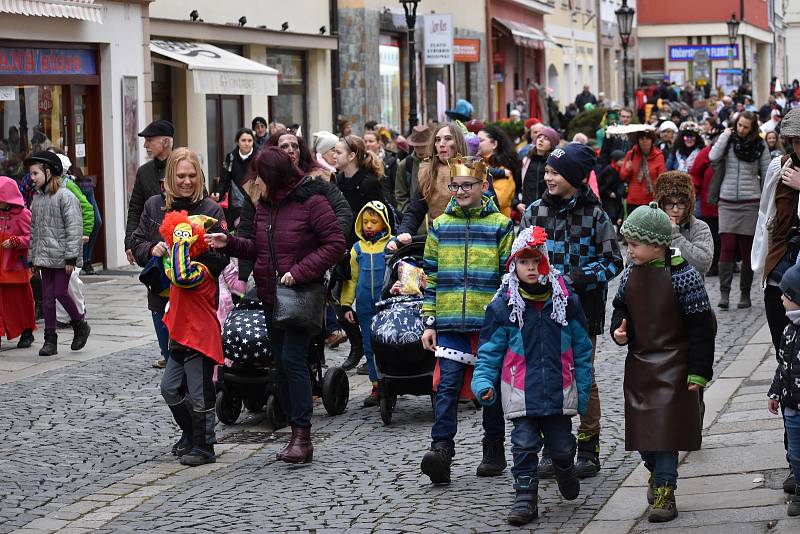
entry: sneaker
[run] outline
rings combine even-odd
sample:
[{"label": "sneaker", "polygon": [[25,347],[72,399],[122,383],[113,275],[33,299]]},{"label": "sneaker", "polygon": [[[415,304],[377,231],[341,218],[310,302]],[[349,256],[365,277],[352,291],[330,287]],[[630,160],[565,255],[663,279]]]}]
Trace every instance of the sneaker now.
[{"label": "sneaker", "polygon": [[552,460],[549,456],[549,453],[545,451],[542,452],[542,457],[538,465],[537,471],[538,479],[543,480],[551,479],[555,478],[555,469]]},{"label": "sneaker", "polygon": [[369,369],[367,364],[366,362],[356,368],[356,374],[359,375],[363,375],[368,376],[369,374]]},{"label": "sneaker", "polygon": [[165,359],[161,358],[163,359],[159,359],[152,362],[151,367],[157,369],[163,369],[166,367],[166,363]]},{"label": "sneaker", "polygon": [[216,462],[216,457],[213,445],[209,445],[207,446],[197,446],[192,448],[189,453],[185,454],[180,458],[180,462],[182,465],[193,466],[197,466]]},{"label": "sneaker", "polygon": [[678,516],[678,512],[675,499],[674,490],[671,486],[667,485],[655,488],[654,497],[654,503],[651,508],[648,517],[648,521],[652,523],[659,523],[672,521]]},{"label": "sneaker", "polygon": [[577,477],[581,479],[593,477],[599,473],[600,467],[593,459],[582,457],[578,457],[575,463],[575,472]]},{"label": "sneaker", "polygon": [[432,483],[437,484],[449,484],[451,481],[450,472],[450,468],[452,461],[452,456],[445,448],[431,448],[424,456],[421,463],[421,469],[423,473],[429,477]]},{"label": "sneaker", "polygon": [[325,338],[324,342],[326,346],[331,349],[335,349],[336,348],[348,339],[346,333],[341,329],[335,331]]},{"label": "sneaker", "polygon": [[363,407],[374,407],[379,405],[379,397],[377,389],[374,385],[371,392],[364,400],[363,403]]}]

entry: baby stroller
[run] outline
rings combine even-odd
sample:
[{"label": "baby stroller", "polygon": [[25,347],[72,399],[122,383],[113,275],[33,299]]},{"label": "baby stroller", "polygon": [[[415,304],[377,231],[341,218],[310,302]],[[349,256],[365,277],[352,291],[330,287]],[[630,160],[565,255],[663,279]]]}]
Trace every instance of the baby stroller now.
[{"label": "baby stroller", "polygon": [[[244,405],[251,412],[265,411],[268,422],[276,429],[287,427],[286,416],[281,407],[278,393],[279,383],[278,372],[271,354],[269,339],[262,303],[253,295],[249,294],[229,314],[222,328],[223,351],[225,356],[225,364],[216,366],[214,378],[216,393],[216,413],[220,421],[227,425],[235,424]],[[345,411],[349,398],[349,382],[346,372],[339,367],[329,367],[323,376],[324,345],[320,336],[312,339],[308,361],[313,395],[322,397],[323,404],[328,414],[339,415]]]},{"label": "baby stroller", "polygon": [[421,295],[411,295],[391,296],[389,290],[398,278],[398,266],[401,260],[421,268],[425,243],[424,236],[415,237],[411,244],[400,247],[387,261],[381,301],[376,304],[376,312],[371,325],[372,346],[378,378],[378,388],[381,419],[386,426],[390,424],[398,395],[433,396],[432,387],[436,360],[433,353],[423,349],[421,339],[424,329],[421,310],[423,299]]}]

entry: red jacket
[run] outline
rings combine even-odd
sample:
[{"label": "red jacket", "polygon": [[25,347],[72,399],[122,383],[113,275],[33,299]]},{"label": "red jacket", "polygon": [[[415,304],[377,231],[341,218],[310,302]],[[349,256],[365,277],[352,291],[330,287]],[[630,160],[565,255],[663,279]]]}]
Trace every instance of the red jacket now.
[{"label": "red jacket", "polygon": [[261,200],[257,203],[253,229],[253,238],[230,236],[224,252],[229,255],[254,261],[253,273],[259,297],[264,303],[273,303],[275,299],[276,283],[275,269],[271,259],[268,226],[272,225],[273,244],[277,263],[278,278],[289,272],[298,284],[320,280],[328,269],[334,266],[343,256],[346,251],[345,237],[333,211],[324,193],[325,184],[314,180],[303,179],[289,187],[289,191],[280,191],[275,194],[275,203]]},{"label": "red jacket", "polygon": [[30,278],[25,259],[27,255],[30,241],[31,212],[25,208],[24,201],[17,184],[13,179],[3,176],[0,180],[0,201],[10,205],[10,209],[0,211],[0,243],[13,238],[13,248],[6,249],[0,247],[0,283],[27,283]]},{"label": "red jacket", "polygon": [[695,190],[697,199],[699,200],[701,217],[718,217],[718,207],[708,203],[708,195],[709,187],[712,181],[713,171],[709,157],[710,152],[713,145],[710,145],[703,148],[698,154],[690,172]]},{"label": "red jacket", "polygon": [[[639,205],[646,205],[653,200],[653,196],[652,191],[648,193],[646,179],[642,178],[641,184],[637,179],[642,160],[642,155],[637,143],[627,154],[620,170],[620,180],[629,183],[627,199],[628,204]],[[666,172],[666,167],[664,157],[661,151],[657,147],[653,146],[647,160],[653,190],[660,174]],[[627,170],[628,162],[632,163],[631,169]]]}]

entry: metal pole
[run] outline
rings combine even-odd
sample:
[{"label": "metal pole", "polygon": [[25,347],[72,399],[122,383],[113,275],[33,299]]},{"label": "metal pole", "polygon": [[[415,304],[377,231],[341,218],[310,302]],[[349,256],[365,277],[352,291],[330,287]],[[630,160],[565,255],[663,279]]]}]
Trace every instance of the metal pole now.
[{"label": "metal pole", "polygon": [[623,70],[624,88],[623,93],[625,106],[628,107],[629,105],[629,94],[628,71],[628,43],[626,40],[623,44]]},{"label": "metal pole", "polygon": [[408,121],[409,127],[409,134],[418,123],[417,96],[416,64],[415,39],[416,11],[418,2],[413,2],[409,11],[409,4],[404,2],[403,5],[406,15],[409,62],[409,117]]}]

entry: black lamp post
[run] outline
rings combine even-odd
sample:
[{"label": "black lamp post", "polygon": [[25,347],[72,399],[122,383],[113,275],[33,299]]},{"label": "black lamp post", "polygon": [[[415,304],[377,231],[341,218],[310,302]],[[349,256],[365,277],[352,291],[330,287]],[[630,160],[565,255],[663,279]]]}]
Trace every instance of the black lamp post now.
[{"label": "black lamp post", "polygon": [[622,5],[619,9],[615,10],[620,38],[623,49],[623,74],[624,84],[623,95],[625,107],[629,105],[628,61],[628,49],[630,36],[631,34],[635,10],[627,5],[627,0],[622,0]]},{"label": "black lamp post", "polygon": [[408,120],[409,126],[409,133],[418,123],[417,96],[416,65],[415,40],[416,11],[420,0],[400,0],[403,6],[405,13],[407,28],[408,51],[409,61],[409,116]]},{"label": "black lamp post", "polygon": [[731,19],[726,22],[728,34],[729,41],[731,46],[730,55],[730,67],[733,68],[734,46],[737,40],[740,23],[737,19],[735,13],[732,13]]}]

